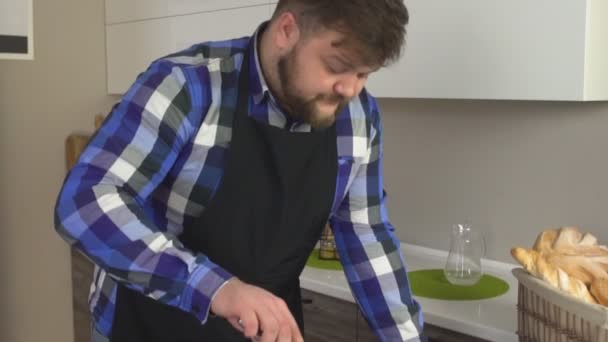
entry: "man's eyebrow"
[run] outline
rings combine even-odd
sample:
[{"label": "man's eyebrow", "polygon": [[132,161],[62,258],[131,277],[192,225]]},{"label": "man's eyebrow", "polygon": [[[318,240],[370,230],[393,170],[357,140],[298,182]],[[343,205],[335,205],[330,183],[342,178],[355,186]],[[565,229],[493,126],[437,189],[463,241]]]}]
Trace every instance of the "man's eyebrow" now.
[{"label": "man's eyebrow", "polygon": [[[337,50],[330,54],[329,58],[334,58],[351,70],[355,70],[357,68],[356,65],[357,63],[353,62],[350,58],[345,55],[347,54],[338,50],[346,45],[344,39],[340,40],[332,41],[330,45]],[[377,71],[381,67],[369,67],[373,70],[368,71],[371,73]]]},{"label": "man's eyebrow", "polygon": [[[345,54],[337,51],[333,53],[332,52],[332,57],[334,57],[347,66],[351,68],[355,68],[355,63],[354,63],[347,57],[343,55]],[[341,39],[339,40],[333,41],[331,42],[331,46],[337,50],[342,49],[346,46],[345,41],[345,39]]]},{"label": "man's eyebrow", "polygon": [[[333,58],[337,60],[341,63],[345,65],[349,70],[356,70],[357,68],[354,63],[351,62],[351,60],[338,53],[337,53],[330,55],[329,58]],[[365,74],[369,74],[375,72],[381,68],[379,67],[369,67],[370,70],[364,72]]]}]

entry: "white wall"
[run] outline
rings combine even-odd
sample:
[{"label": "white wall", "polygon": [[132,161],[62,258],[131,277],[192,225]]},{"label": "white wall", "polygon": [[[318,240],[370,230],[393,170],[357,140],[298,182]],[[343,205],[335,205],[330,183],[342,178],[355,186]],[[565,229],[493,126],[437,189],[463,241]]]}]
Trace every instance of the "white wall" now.
[{"label": "white wall", "polygon": [[469,218],[487,234],[488,257],[514,263],[508,251],[514,246],[531,246],[539,231],[552,226],[579,225],[582,230],[594,233],[603,244],[608,244],[608,158],[608,103],[561,103],[557,102],[389,100],[380,100],[386,132],[385,143],[385,184],[389,197],[389,214],[402,241],[448,250],[450,224]]},{"label": "white wall", "polygon": [[92,130],[94,113],[108,111],[114,99],[105,95],[105,67],[103,1],[56,0],[52,1],[36,0],[34,4],[34,30],[36,55],[34,61],[0,61],[0,190],[0,307],[0,341],[13,342],[72,342],[71,286],[69,267],[69,252],[66,243],[58,237],[53,228],[53,205],[65,173],[64,140],[70,132]]}]

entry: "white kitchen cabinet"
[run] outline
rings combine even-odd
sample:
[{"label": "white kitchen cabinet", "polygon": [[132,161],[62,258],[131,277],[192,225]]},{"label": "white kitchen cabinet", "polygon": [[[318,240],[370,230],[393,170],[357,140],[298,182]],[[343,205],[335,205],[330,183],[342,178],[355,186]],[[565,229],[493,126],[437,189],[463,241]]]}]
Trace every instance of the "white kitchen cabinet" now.
[{"label": "white kitchen cabinet", "polygon": [[167,17],[172,16],[194,14],[198,13],[253,6],[262,5],[267,5],[270,0],[105,0],[105,20],[106,24],[114,24],[134,21]]},{"label": "white kitchen cabinet", "polygon": [[389,68],[383,69],[370,77],[367,87],[376,97],[413,98],[548,100],[581,101],[608,100],[608,0],[508,0],[432,0],[404,0],[410,12],[410,23],[408,27],[407,47],[401,60]]},{"label": "white kitchen cabinet", "polygon": [[129,88],[139,73],[144,71],[153,60],[188,47],[199,42],[227,39],[251,35],[260,23],[269,18],[268,4],[186,15],[171,16],[157,19],[149,19],[123,23],[106,25],[107,81],[108,94],[122,94]]},{"label": "white kitchen cabinet", "polygon": [[[432,0],[404,0],[410,12],[407,42],[403,57],[395,64],[372,75],[366,87],[377,97],[416,98],[587,101],[608,100],[608,0],[509,0]],[[110,93],[122,93],[140,72],[154,59],[197,42],[249,35],[261,21],[268,19],[276,6],[276,0],[106,0],[106,21],[108,72],[108,89]]]}]

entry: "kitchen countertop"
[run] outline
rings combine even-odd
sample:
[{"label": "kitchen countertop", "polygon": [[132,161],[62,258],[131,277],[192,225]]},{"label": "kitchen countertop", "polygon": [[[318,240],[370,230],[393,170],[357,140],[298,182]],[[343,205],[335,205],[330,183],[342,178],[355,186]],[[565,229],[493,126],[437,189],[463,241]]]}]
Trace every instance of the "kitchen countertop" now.
[{"label": "kitchen countertop", "polygon": [[[482,262],[483,272],[500,278],[509,284],[508,292],[498,297],[489,299],[453,301],[432,299],[413,296],[421,304],[425,321],[431,324],[491,341],[508,342],[514,342],[518,340],[516,335],[517,325],[517,280],[510,272],[519,265],[504,263],[483,258]],[[342,270],[336,271],[306,267],[300,277],[301,287],[305,289],[348,301],[355,302]],[[443,269],[448,252],[409,244],[401,244],[402,250],[405,258],[408,271],[413,271],[423,269]]]}]

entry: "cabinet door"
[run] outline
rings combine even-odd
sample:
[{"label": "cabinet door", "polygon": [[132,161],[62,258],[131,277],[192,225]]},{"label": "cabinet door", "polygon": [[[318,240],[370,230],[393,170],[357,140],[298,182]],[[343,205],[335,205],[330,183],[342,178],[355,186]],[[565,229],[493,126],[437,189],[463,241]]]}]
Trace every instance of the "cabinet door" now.
[{"label": "cabinet door", "polygon": [[361,312],[357,306],[357,316],[356,321],[357,331],[356,342],[376,342],[379,340],[370,328],[367,322],[363,316],[362,316]]},{"label": "cabinet door", "polygon": [[121,94],[125,92],[140,72],[144,71],[153,60],[188,47],[196,43],[207,41],[228,39],[251,35],[260,23],[268,18],[268,5],[262,5],[215,12],[140,21],[106,26],[106,41],[108,84],[108,93],[113,94]]},{"label": "cabinet door", "polygon": [[351,342],[356,341],[356,306],[352,303],[348,302],[302,289],[304,320],[305,329],[304,334],[304,340],[307,342]]},{"label": "cabinet door", "polygon": [[106,18],[106,24],[112,24],[130,22],[132,21],[166,17],[179,15],[183,15],[237,8],[268,4],[270,0],[105,0]]},{"label": "cabinet door", "polygon": [[450,330],[426,323],[424,330],[424,334],[428,339],[429,342],[491,342],[489,341],[472,336]]},{"label": "cabinet door", "polygon": [[367,87],[373,95],[380,97],[413,98],[507,99],[556,100],[581,100],[584,91],[585,59],[586,1],[556,0],[510,0],[465,0],[461,1],[445,0],[404,0],[410,12],[407,41],[404,55],[398,63],[371,76]]},{"label": "cabinet door", "polygon": [[[427,323],[425,323],[423,335],[427,338],[429,342],[489,342],[489,341],[454,331],[443,328]],[[357,335],[356,342],[376,342],[379,340],[369,327],[369,326],[359,310],[357,310]]]}]

